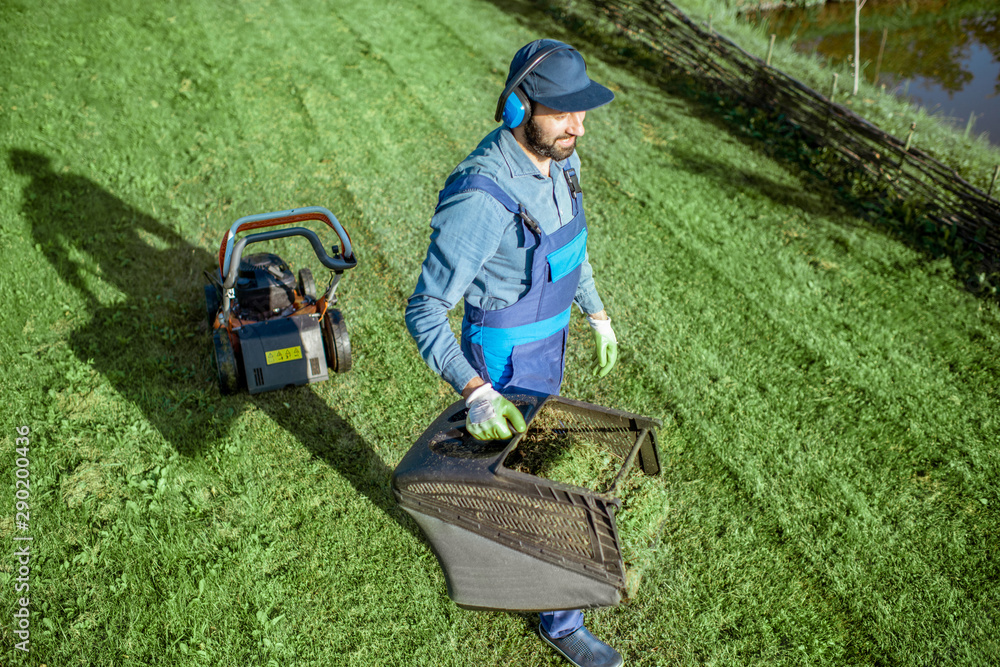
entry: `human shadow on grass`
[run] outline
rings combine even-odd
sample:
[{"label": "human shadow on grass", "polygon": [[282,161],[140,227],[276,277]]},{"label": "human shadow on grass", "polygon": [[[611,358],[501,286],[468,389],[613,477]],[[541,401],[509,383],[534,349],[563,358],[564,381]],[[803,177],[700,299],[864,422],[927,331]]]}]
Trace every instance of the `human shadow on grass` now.
[{"label": "human shadow on grass", "polygon": [[68,335],[68,342],[77,359],[101,373],[123,398],[137,406],[168,443],[185,456],[197,456],[225,437],[235,419],[251,406],[260,409],[316,456],[334,468],[361,493],[409,532],[423,540],[414,522],[395,503],[390,486],[391,470],[355,429],[308,386],[249,397],[246,393],[228,397],[220,396],[212,364],[203,293],[204,273],[218,264],[213,254],[186,241],[170,227],[131,206],[86,177],[53,171],[48,157],[28,150],[10,150],[9,161],[16,173],[32,178],[23,191],[22,212],[30,224],[33,239],[64,283],[81,296],[91,316]]}]

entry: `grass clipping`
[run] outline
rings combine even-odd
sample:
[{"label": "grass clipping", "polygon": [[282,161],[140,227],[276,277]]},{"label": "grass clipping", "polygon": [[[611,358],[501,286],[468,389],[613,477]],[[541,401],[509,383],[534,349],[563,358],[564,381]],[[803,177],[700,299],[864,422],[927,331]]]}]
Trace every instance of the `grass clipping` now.
[{"label": "grass clipping", "polygon": [[595,435],[595,429],[568,428],[558,415],[542,413],[533,420],[527,432],[503,464],[509,469],[557,482],[584,488],[597,493],[611,493],[622,501],[621,509],[615,513],[623,561],[626,569],[626,598],[634,598],[644,571],[651,562],[669,506],[665,485],[660,477],[645,474],[636,460],[615,489],[611,488],[625,461],[633,440],[626,443],[622,437],[626,432],[609,439],[606,434]]}]

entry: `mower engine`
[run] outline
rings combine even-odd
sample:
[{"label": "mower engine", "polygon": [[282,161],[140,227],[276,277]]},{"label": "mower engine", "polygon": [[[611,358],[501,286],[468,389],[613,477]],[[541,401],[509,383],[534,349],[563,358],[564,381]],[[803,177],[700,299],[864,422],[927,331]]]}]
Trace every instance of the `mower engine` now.
[{"label": "mower engine", "polygon": [[287,264],[279,257],[272,253],[257,253],[243,258],[240,264],[235,289],[236,302],[238,306],[237,315],[243,319],[256,320],[266,320],[279,315],[294,304],[296,281]]}]

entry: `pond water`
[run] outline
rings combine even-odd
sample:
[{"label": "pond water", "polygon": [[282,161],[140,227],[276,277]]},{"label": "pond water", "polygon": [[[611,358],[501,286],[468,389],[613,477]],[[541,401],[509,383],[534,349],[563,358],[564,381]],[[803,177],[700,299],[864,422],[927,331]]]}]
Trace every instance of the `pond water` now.
[{"label": "pond water", "polygon": [[[1000,145],[1000,2],[992,0],[868,0],[861,11],[860,51],[864,77],[869,81],[885,84],[887,89],[910,99],[934,115],[943,116],[964,131],[972,118],[971,135],[986,133],[992,145]],[[791,39],[797,51],[816,54],[835,63],[852,62],[854,46],[854,2],[833,2],[807,9],[780,9],[749,16],[751,20],[767,22],[768,30],[782,39]],[[841,74],[840,90],[849,90],[851,85]]]}]

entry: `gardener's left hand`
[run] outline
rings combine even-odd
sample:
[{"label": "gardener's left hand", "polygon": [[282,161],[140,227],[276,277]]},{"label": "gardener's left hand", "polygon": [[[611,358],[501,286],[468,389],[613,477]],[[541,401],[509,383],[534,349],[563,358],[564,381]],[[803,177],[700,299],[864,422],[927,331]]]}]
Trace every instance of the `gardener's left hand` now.
[{"label": "gardener's left hand", "polygon": [[611,320],[606,316],[602,319],[598,319],[592,316],[588,316],[588,322],[595,334],[596,352],[596,363],[593,370],[595,376],[602,378],[608,374],[614,366],[617,359],[617,339],[611,325]]}]

